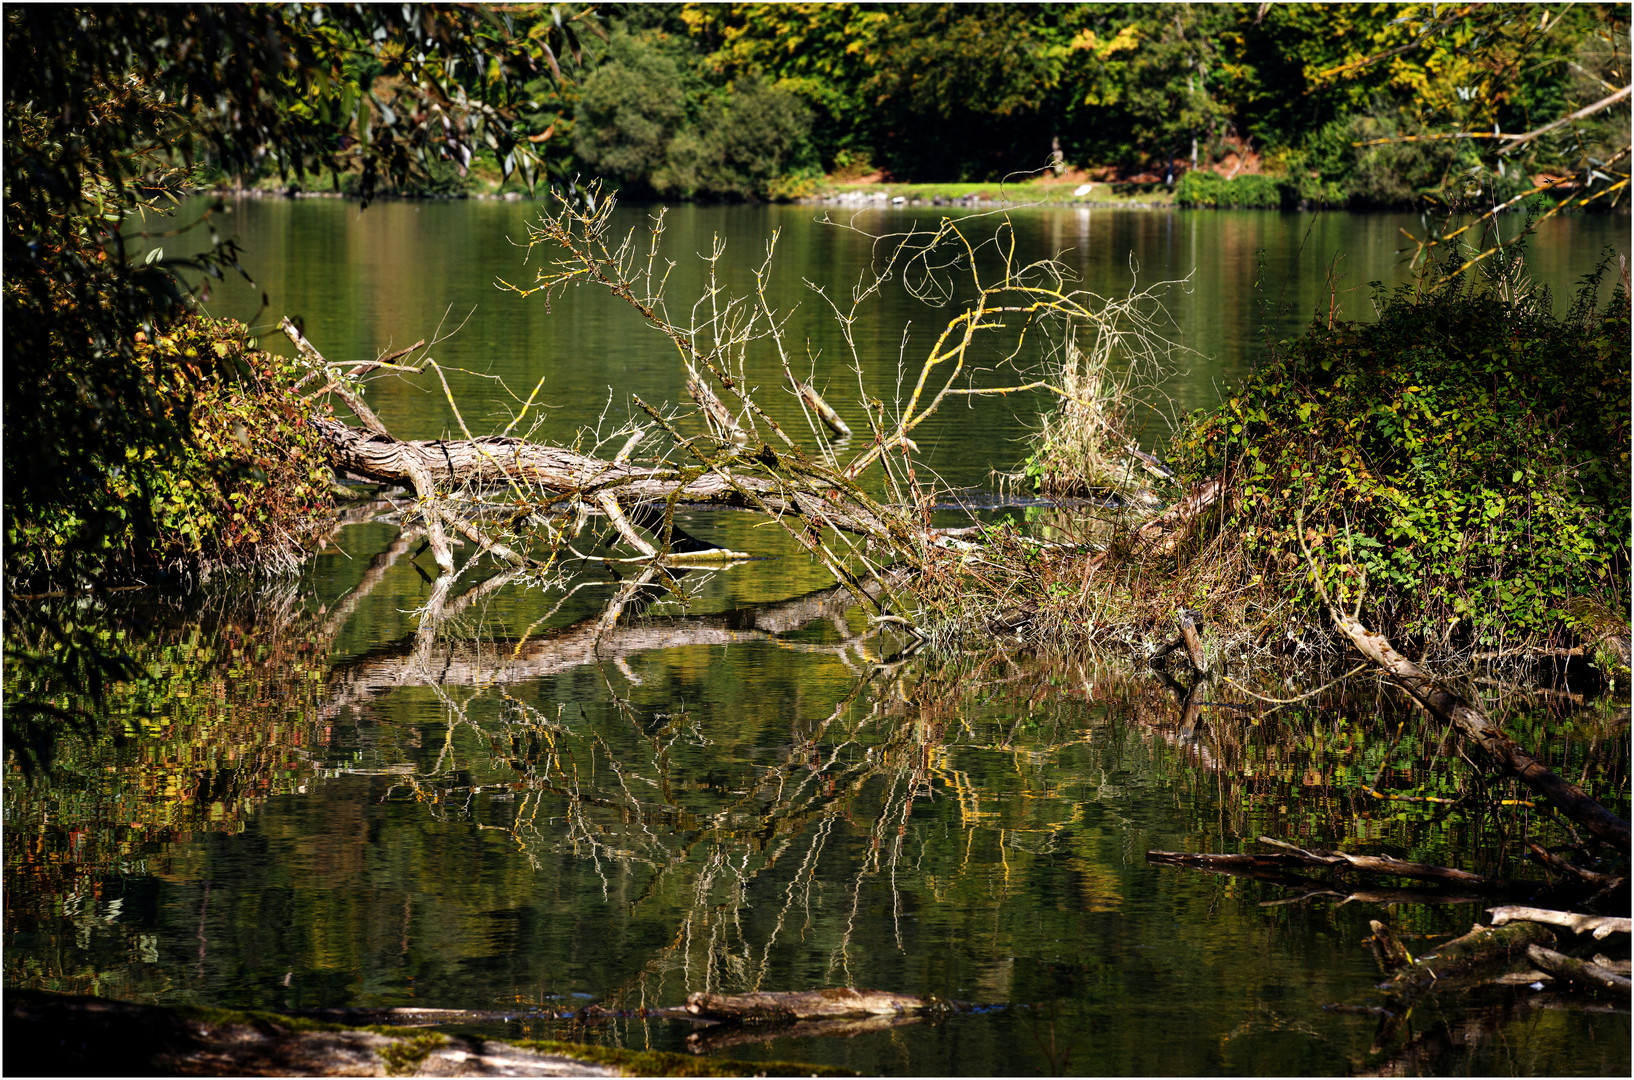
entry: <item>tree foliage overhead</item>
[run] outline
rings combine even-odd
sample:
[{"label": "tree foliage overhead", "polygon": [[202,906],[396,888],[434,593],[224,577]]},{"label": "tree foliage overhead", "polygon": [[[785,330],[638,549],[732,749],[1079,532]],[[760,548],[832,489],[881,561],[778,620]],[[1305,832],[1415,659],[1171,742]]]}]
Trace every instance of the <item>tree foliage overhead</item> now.
[{"label": "tree foliage overhead", "polygon": [[[1203,166],[1231,148],[1252,148],[1265,156],[1270,171],[1317,177],[1307,193],[1332,201],[1395,202],[1442,183],[1448,171],[1477,165],[1477,149],[1466,144],[1395,161],[1409,172],[1404,186],[1393,187],[1356,175],[1376,152],[1353,146],[1353,124],[1367,117],[1390,135],[1438,131],[1528,132],[1627,84],[1627,8],[1615,5],[1275,4],[845,5],[687,4],[681,14],[708,71],[721,79],[760,74],[805,99],[816,117],[812,139],[826,166],[840,154],[866,156],[901,180],[996,179],[1008,171],[1042,165],[1057,148],[1074,164],[1146,166],[1191,158],[1194,139]],[[1580,147],[1568,140],[1536,148],[1535,166],[1572,170]],[[1591,140],[1616,134],[1579,127]],[[1626,128],[1626,112],[1606,119]]]},{"label": "tree foliage overhead", "polygon": [[[356,174],[365,199],[382,185],[403,186],[427,175],[439,160],[467,165],[480,145],[529,182],[538,176],[538,143],[521,130],[523,85],[543,74],[559,77],[564,59],[581,51],[573,20],[542,5],[511,11],[392,6],[332,7],[292,5],[12,7],[5,14],[5,173],[6,435],[37,452],[5,458],[8,577],[42,569],[21,564],[13,527],[44,516],[77,518],[78,529],[61,554],[83,553],[94,563],[105,537],[124,527],[96,515],[111,470],[142,487],[153,479],[124,459],[130,446],[175,450],[188,433],[186,398],[161,387],[136,364],[136,335],[183,313],[188,276],[237,269],[237,248],[222,238],[200,259],[126,262],[123,234],[135,212],[156,213],[205,168],[229,175],[271,167],[294,179],[314,170]],[[72,578],[86,571],[59,560],[50,572]]]}]

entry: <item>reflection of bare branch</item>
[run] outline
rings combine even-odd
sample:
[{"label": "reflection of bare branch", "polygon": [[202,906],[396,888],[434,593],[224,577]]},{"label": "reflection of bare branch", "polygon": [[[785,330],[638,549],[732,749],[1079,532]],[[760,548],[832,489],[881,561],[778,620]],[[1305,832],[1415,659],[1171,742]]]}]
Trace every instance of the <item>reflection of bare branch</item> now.
[{"label": "reflection of bare branch", "polygon": [[[834,587],[786,602],[730,611],[719,615],[640,622],[615,626],[606,614],[514,645],[490,640],[441,642],[426,641],[427,633],[479,599],[510,583],[526,579],[526,573],[510,572],[492,577],[456,599],[447,600],[449,575],[440,576],[424,609],[424,622],[413,643],[385,647],[332,667],[323,715],[331,718],[345,707],[384,695],[400,687],[425,684],[485,686],[521,683],[556,674],[602,659],[621,659],[643,652],[688,646],[729,644],[771,639],[817,620],[833,618],[856,604],[845,588]],[[392,545],[380,572],[408,546],[402,540]],[[626,584],[650,584],[652,569]],[[858,635],[832,648],[854,647],[865,635]],[[366,590],[361,585],[348,600],[354,606]]]}]

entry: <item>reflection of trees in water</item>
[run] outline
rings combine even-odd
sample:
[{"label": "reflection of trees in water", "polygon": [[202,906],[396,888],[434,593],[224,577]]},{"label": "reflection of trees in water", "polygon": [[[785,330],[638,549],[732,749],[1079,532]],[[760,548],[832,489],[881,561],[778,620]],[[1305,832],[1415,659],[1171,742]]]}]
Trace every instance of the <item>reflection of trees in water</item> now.
[{"label": "reflection of trees in water", "polygon": [[[529,587],[554,598],[572,586],[506,573],[456,589],[457,576],[435,580],[414,632],[331,665],[328,646],[418,541],[411,534],[380,553],[350,595],[317,614],[286,598],[236,622],[224,614],[209,625],[230,628],[212,668],[185,673],[200,692],[167,708],[200,724],[170,762],[132,764],[137,786],[190,775],[189,828],[238,828],[258,793],[222,803],[228,821],[199,806],[202,773],[164,772],[209,750],[246,793],[297,791],[321,764],[335,783],[355,785],[358,816],[298,841],[326,889],[288,936],[351,936],[340,957],[309,946],[333,970],[404,971],[462,979],[463,951],[438,966],[418,956],[459,940],[461,913],[516,909],[519,897],[553,885],[567,925],[613,939],[564,950],[536,930],[505,931],[519,992],[568,957],[596,965],[587,980],[614,1005],[674,1004],[688,990],[782,990],[890,979],[892,988],[998,1002],[1046,1000],[1083,981],[1114,993],[1133,948],[1211,956],[1223,949],[1214,906],[1286,899],[1273,885],[1189,894],[1169,920],[1122,915],[1144,890],[1136,876],[1157,820],[1229,843],[1258,836],[1389,845],[1397,855],[1457,844],[1502,831],[1485,816],[1451,831],[1436,825],[1437,804],[1406,804],[1416,817],[1380,820],[1362,782],[1418,792],[1441,776],[1456,787],[1459,766],[1434,760],[1437,733],[1394,710],[1388,691],[1367,680],[1289,707],[1256,700],[1220,683],[1167,685],[1152,673],[1072,655],[931,657],[886,632],[866,633],[843,589],[714,615],[663,617],[632,591],[621,619],[609,626],[600,613],[554,628],[548,613],[521,632],[504,629],[500,598]],[[110,924],[104,903],[94,934],[131,933],[74,969],[50,971],[8,948],[10,983],[154,993],[165,987],[142,927]],[[413,741],[372,764],[338,764],[310,753],[348,713],[373,706],[387,716],[393,694],[430,695],[440,720],[397,728]],[[396,801],[406,813],[460,825],[404,852],[401,905],[351,899],[344,890],[366,883],[371,806]],[[706,669],[700,680],[730,681],[725,647],[807,654],[793,678],[815,683],[796,708],[759,689],[705,703],[672,672],[689,661]],[[8,927],[20,895],[40,894],[25,919],[51,926],[48,908],[73,887],[36,876],[50,861],[25,846],[7,849]],[[221,911],[242,936],[262,913],[219,890],[195,898],[201,949],[254,951],[206,933]],[[1571,760],[1626,777],[1626,738],[1617,725],[1584,731]],[[123,809],[88,794],[61,826],[99,839]],[[96,864],[76,863],[88,890],[130,868],[111,853]],[[1275,926],[1336,919],[1299,903],[1267,911]],[[36,816],[38,795],[8,788],[8,809]],[[412,898],[434,880],[446,895],[423,909]],[[279,643],[245,661],[232,642]],[[1418,913],[1401,921],[1434,929],[1444,918]],[[638,658],[663,652],[669,660],[656,670]],[[316,822],[333,803],[296,811]],[[286,838],[312,822],[279,821]],[[109,760],[86,758],[85,777]],[[183,878],[207,882],[202,863]],[[1259,685],[1265,697],[1298,691]]]}]

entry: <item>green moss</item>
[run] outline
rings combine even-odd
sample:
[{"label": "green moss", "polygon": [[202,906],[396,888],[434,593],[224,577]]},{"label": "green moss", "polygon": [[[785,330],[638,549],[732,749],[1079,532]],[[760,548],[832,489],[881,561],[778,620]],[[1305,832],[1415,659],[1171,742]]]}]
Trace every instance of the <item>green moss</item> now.
[{"label": "green moss", "polygon": [[582,1061],[617,1068],[632,1076],[855,1076],[855,1071],[831,1067],[779,1061],[752,1062],[657,1051],[638,1051],[544,1040],[523,1040],[513,1044],[530,1050],[569,1057]]},{"label": "green moss", "polygon": [[408,1034],[399,1029],[393,1035],[394,1041],[384,1047],[377,1048],[376,1053],[385,1064],[389,1075],[413,1075],[424,1060],[432,1051],[449,1043],[448,1037],[439,1033],[422,1031]]},{"label": "green moss", "polygon": [[[178,1018],[217,1028],[235,1026],[244,1026],[262,1028],[270,1026],[294,1032],[338,1032],[352,1030],[346,1026],[312,1019],[256,1010],[238,1010],[196,1005],[181,1005],[169,1007]],[[394,1033],[401,1033],[402,1029],[394,1029]]]}]

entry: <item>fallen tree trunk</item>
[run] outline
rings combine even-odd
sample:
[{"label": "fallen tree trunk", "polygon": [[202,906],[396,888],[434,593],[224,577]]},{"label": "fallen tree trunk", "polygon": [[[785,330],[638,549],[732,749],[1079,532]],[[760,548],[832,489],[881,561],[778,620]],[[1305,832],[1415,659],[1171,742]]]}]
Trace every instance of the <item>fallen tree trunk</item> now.
[{"label": "fallen tree trunk", "polygon": [[1503,959],[1537,944],[1553,943],[1553,935],[1547,927],[1532,922],[1518,922],[1497,928],[1476,926],[1467,934],[1442,945],[1431,953],[1418,958],[1380,988],[1393,999],[1411,998],[1442,978],[1480,966],[1488,962]]}]

